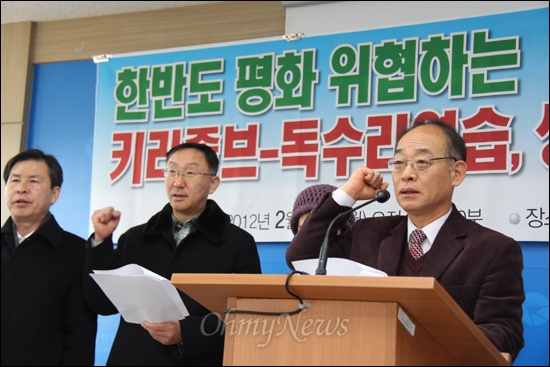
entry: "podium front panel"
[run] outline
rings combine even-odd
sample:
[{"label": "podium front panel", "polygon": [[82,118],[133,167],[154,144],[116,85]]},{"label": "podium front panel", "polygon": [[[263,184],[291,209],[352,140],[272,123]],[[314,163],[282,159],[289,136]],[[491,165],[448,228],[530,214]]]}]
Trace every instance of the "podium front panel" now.
[{"label": "podium front panel", "polygon": [[[429,277],[363,277],[341,276],[308,276],[296,275],[289,280],[287,275],[236,274],[173,274],[172,283],[179,289],[216,314],[223,318],[226,310],[247,299],[265,302],[272,306],[281,301],[290,301],[290,305],[297,307],[297,300],[288,293],[285,284],[288,280],[289,288],[303,299],[332,302],[389,303],[399,305],[430,338],[451,357],[451,361],[439,355],[438,349],[433,352],[435,360],[443,360],[439,365],[451,364],[464,365],[506,365],[510,364],[437,281]],[[423,362],[408,362],[404,360],[397,360],[401,364],[430,364]],[[412,348],[409,344],[397,342],[397,348]],[[401,358],[408,353],[400,353],[404,349],[399,349]],[[267,306],[258,302],[257,307]],[[231,350],[228,346],[226,337],[226,350]],[[413,347],[412,351],[421,351]],[[416,337],[412,340],[421,340]]]},{"label": "podium front panel", "polygon": [[[280,316],[245,314],[230,314],[227,318],[225,333],[226,349],[224,356],[224,365],[312,365],[369,365],[374,366],[408,364],[425,365],[451,365],[456,363],[424,330],[417,329],[414,337],[404,330],[397,316],[399,306],[393,302],[368,302],[344,301],[306,300],[311,305],[298,314],[288,316],[288,312],[295,311],[299,303],[295,300],[252,299],[233,299],[231,306],[239,310],[268,312],[282,312]],[[403,352],[411,352],[410,356],[399,354]]]}]

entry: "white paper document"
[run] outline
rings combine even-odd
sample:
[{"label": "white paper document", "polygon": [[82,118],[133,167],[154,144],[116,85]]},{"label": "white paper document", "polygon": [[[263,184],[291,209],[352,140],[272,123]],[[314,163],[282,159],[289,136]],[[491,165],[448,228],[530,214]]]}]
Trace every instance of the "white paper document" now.
[{"label": "white paper document", "polygon": [[130,264],[114,270],[94,270],[94,274],[90,274],[117,309],[126,322],[139,324],[143,321],[158,323],[180,320],[190,315],[178,293],[177,289],[171,284],[169,280],[136,264]]},{"label": "white paper document", "polygon": [[[387,277],[386,273],[377,269],[365,265],[348,259],[332,257],[329,257],[326,262],[326,275],[355,276],[366,276]],[[308,259],[306,260],[293,261],[292,264],[296,270],[303,271],[314,276],[318,267],[319,259]]]}]

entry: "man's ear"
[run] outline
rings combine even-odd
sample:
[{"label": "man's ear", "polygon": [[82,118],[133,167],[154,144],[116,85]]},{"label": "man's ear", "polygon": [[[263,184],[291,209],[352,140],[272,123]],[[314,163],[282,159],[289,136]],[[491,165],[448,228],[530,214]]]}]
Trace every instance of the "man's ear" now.
[{"label": "man's ear", "polygon": [[210,183],[210,187],[209,194],[213,194],[217,189],[220,183],[220,179],[219,176],[215,176],[211,178]]},{"label": "man's ear", "polygon": [[53,205],[58,199],[60,195],[60,192],[61,190],[59,186],[57,186],[52,189],[51,205]]},{"label": "man's ear", "polygon": [[465,178],[467,170],[467,165],[465,161],[460,160],[455,162],[452,168],[452,173],[453,177],[452,179],[452,183],[454,187],[458,187],[463,181]]}]

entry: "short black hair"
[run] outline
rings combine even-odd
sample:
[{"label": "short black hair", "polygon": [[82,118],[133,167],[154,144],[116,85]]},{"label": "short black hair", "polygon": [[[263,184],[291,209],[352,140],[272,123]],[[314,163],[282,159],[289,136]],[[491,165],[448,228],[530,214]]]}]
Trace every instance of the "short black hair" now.
[{"label": "short black hair", "polygon": [[408,128],[401,133],[398,138],[396,143],[396,147],[401,139],[410,131],[420,126],[431,125],[436,126],[444,133],[447,138],[447,151],[446,156],[453,157],[457,160],[466,161],[467,154],[467,150],[465,142],[460,134],[452,126],[440,119],[428,119],[426,120],[417,120]]},{"label": "short black hair", "polygon": [[51,184],[52,189],[57,186],[61,187],[63,182],[63,170],[57,159],[53,156],[45,153],[38,149],[30,149],[21,152],[10,159],[6,164],[4,169],[3,176],[5,183],[8,181],[11,171],[16,164],[23,161],[33,160],[36,161],[44,161],[48,167]]},{"label": "short black hair", "polygon": [[217,155],[215,151],[209,146],[205,144],[193,142],[187,142],[178,145],[169,150],[166,155],[166,160],[168,161],[172,155],[176,152],[180,150],[187,149],[194,149],[198,150],[203,153],[206,159],[210,173],[217,175],[219,164],[219,160]]}]

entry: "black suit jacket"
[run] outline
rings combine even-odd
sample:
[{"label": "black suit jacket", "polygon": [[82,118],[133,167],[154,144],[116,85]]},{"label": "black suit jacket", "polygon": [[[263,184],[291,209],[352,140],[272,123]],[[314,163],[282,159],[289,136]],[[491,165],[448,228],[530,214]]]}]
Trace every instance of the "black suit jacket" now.
[{"label": "black suit jacket", "polygon": [[[523,346],[522,304],[525,299],[522,274],[523,260],[521,248],[515,240],[500,233],[482,226],[463,217],[454,205],[449,217],[443,225],[426,257],[420,276],[433,277],[439,282],[474,322],[501,352],[509,352],[514,360]],[[357,221],[353,228],[336,237],[336,224],[330,238],[336,238],[330,243],[329,256],[347,258],[384,271],[390,276],[397,276],[403,250],[406,248],[407,232],[407,216],[390,216],[362,219]],[[305,259],[318,258],[321,245],[330,222],[340,213],[350,208],[339,206],[329,194],[308,217],[302,228],[294,238],[287,250],[286,255],[287,264],[292,268],[292,261]]]},{"label": "black suit jacket", "polygon": [[85,256],[85,240],[61,228],[51,214],[35,232],[16,247],[12,217],[8,218],[1,230],[1,366],[45,366],[49,365],[82,366],[90,366],[94,364],[97,323],[97,315],[87,306],[83,294],[82,274]]}]

